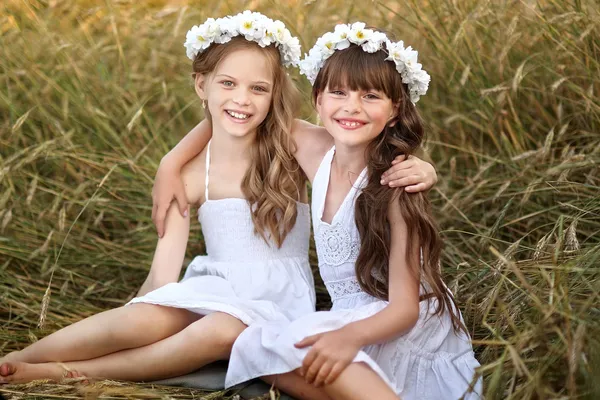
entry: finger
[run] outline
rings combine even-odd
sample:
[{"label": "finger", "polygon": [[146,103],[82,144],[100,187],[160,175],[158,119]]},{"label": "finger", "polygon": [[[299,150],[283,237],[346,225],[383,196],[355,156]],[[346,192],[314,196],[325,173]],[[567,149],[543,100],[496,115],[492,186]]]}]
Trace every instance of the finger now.
[{"label": "finger", "polygon": [[307,370],[306,374],[305,379],[307,383],[312,384],[314,383],[315,379],[322,367],[326,360],[322,357],[317,357],[310,367]]},{"label": "finger", "polygon": [[302,376],[306,376],[308,370],[311,366],[315,360],[317,358],[318,354],[314,349],[311,349],[304,358],[301,369],[300,371]]},{"label": "finger", "polygon": [[419,176],[415,175],[394,179],[390,179],[389,183],[387,184],[391,187],[400,187],[422,183],[423,179]]},{"label": "finger", "polygon": [[333,363],[329,362],[325,362],[321,367],[315,378],[314,382],[314,386],[316,387],[320,387],[324,384],[326,379],[329,375],[333,367]]},{"label": "finger", "polygon": [[388,183],[394,180],[411,176],[418,176],[422,175],[421,171],[416,170],[411,168],[405,169],[397,169],[397,167],[394,167],[394,171],[390,170],[390,173],[386,176],[386,180]]},{"label": "finger", "polygon": [[179,210],[181,214],[184,218],[188,216],[189,212],[188,211],[188,202],[185,193],[183,193],[179,192],[175,194],[175,198],[177,202]]},{"label": "finger", "polygon": [[398,164],[406,159],[406,155],[402,154],[398,156],[393,160],[392,161],[392,165]]},{"label": "finger", "polygon": [[162,207],[158,207],[157,211],[156,220],[156,225],[159,237],[163,238],[165,231],[165,224],[164,224],[167,211],[167,209]]},{"label": "finger", "polygon": [[154,223],[155,223],[156,214],[157,210],[157,204],[153,201],[152,212],[151,217]]},{"label": "finger", "polygon": [[425,183],[418,183],[418,184],[407,186],[406,186],[404,190],[407,192],[412,193],[416,193],[421,192],[427,190],[427,187]]},{"label": "finger", "polygon": [[336,380],[346,367],[343,363],[336,363],[332,368],[329,374],[326,379],[325,378],[324,384],[329,385],[333,383]]},{"label": "finger", "polygon": [[416,166],[414,161],[412,160],[407,160],[409,161],[404,161],[400,163],[393,165],[382,174],[382,178],[387,179],[389,179],[391,175],[393,175],[399,173],[405,175],[407,174],[406,170],[410,170]]},{"label": "finger", "polygon": [[321,334],[316,334],[318,335],[314,335],[306,337],[299,342],[298,341],[295,345],[296,348],[304,348],[313,345],[321,336]]}]

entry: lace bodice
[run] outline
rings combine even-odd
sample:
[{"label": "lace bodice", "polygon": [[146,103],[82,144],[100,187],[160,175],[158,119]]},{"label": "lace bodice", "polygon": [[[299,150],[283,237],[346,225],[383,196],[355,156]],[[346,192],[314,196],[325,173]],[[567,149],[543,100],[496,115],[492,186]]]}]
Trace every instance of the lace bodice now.
[{"label": "lace bodice", "polygon": [[331,224],[324,222],[322,219],[329,182],[332,161],[336,148],[332,148],[324,157],[313,181],[312,190],[313,226],[321,276],[333,300],[350,295],[362,293],[355,276],[355,264],[360,247],[360,237],[354,221],[354,209],[356,197],[367,182],[366,168],[361,172],[354,185],[346,196],[332,220]]}]

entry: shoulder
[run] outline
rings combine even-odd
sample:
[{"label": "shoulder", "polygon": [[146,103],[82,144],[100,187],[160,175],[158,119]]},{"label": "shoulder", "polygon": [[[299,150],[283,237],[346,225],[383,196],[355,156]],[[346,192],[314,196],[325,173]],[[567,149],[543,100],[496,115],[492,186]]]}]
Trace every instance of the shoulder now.
[{"label": "shoulder", "polygon": [[327,152],[334,144],[333,139],[324,127],[318,126],[302,120],[297,119],[294,123],[292,131],[297,146],[297,150],[295,156],[298,162],[311,182],[312,181],[321,161]]},{"label": "shoulder", "polygon": [[206,156],[206,148],[202,152],[186,163],[182,169],[182,178],[188,200],[191,205],[199,205],[203,199],[203,190],[205,186],[205,174],[206,170],[205,166]]}]

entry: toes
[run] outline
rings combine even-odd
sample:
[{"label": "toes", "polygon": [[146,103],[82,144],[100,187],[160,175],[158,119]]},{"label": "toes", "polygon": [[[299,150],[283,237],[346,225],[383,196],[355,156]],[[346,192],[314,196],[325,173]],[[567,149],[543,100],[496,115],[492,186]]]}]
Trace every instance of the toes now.
[{"label": "toes", "polygon": [[5,378],[6,377],[13,375],[16,371],[16,366],[9,362],[7,362],[0,365],[0,376]]}]

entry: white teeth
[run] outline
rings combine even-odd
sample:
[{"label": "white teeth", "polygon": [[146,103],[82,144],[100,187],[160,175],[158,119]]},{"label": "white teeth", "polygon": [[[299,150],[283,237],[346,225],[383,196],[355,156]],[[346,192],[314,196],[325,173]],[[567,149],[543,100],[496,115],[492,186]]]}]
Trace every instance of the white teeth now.
[{"label": "white teeth", "polygon": [[359,125],[359,123],[358,122],[344,121],[340,121],[341,124],[348,127],[355,127]]},{"label": "white teeth", "polygon": [[246,119],[250,116],[248,114],[244,114],[231,111],[227,110],[227,113],[235,118],[240,119]]}]

